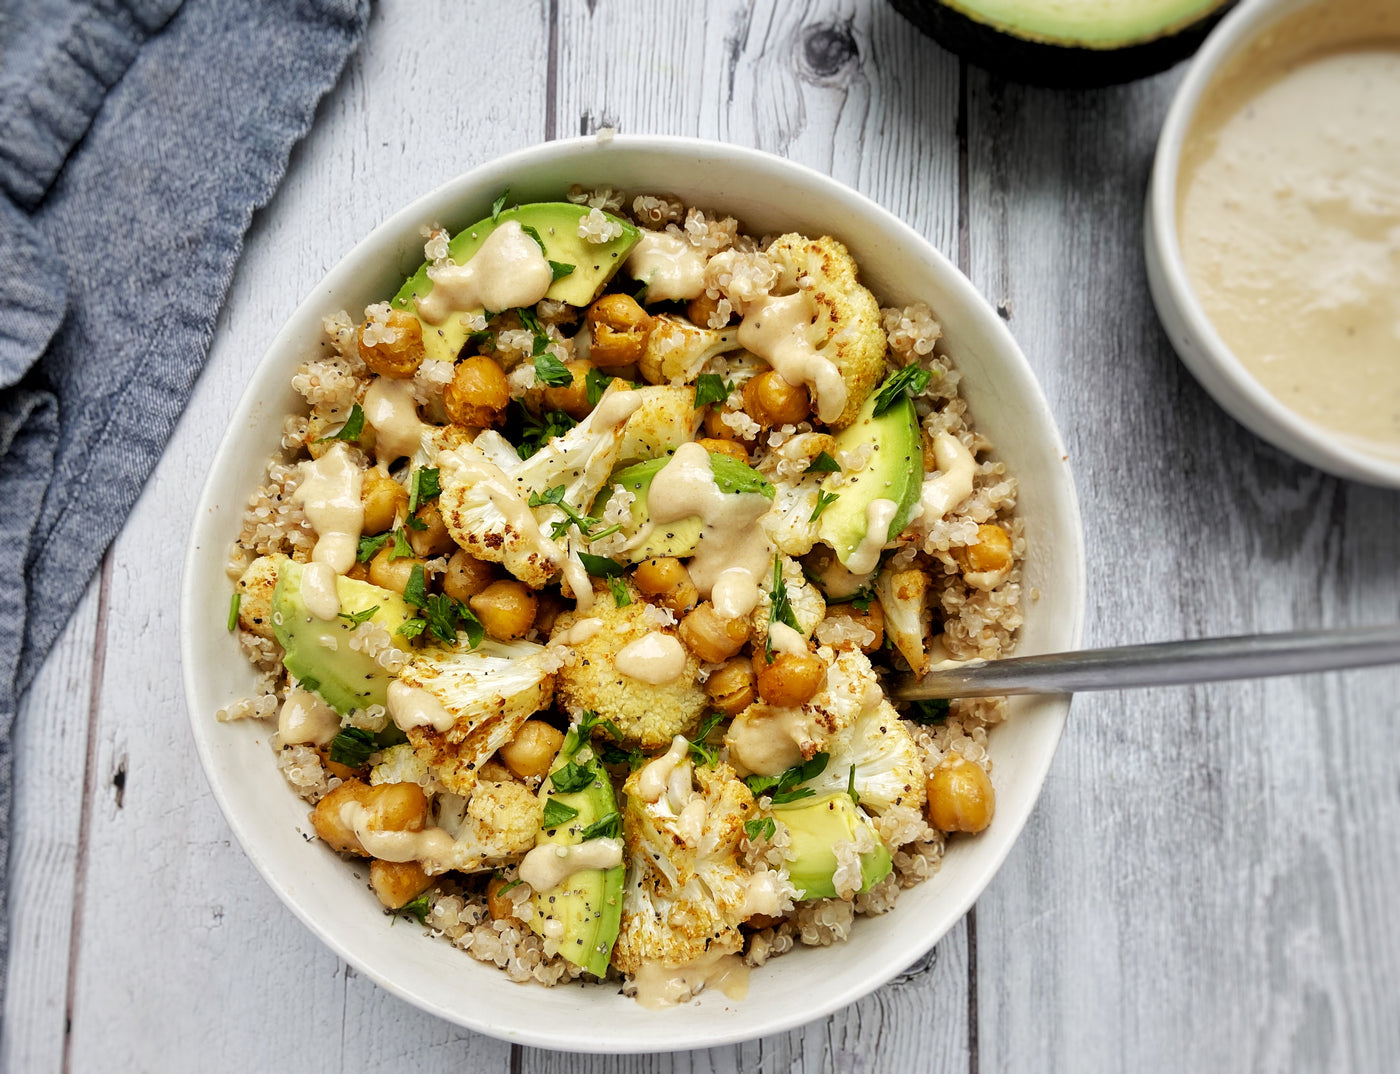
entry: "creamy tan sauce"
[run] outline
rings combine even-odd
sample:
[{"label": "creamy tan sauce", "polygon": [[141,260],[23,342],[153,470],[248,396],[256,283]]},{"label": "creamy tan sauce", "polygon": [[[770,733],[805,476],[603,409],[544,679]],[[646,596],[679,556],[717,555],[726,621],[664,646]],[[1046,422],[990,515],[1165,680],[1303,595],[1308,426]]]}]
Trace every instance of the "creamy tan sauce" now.
[{"label": "creamy tan sauce", "polygon": [[1262,37],[1208,90],[1182,149],[1177,226],[1187,272],[1208,318],[1243,365],[1284,405],[1362,451],[1400,459],[1400,4],[1335,0],[1290,17]]},{"label": "creamy tan sauce", "polygon": [[339,733],[341,726],[339,715],[316,694],[297,686],[290,689],[279,712],[278,727],[278,738],[283,745],[305,744],[322,745],[329,743]]},{"label": "creamy tan sauce", "polygon": [[634,278],[647,284],[646,302],[688,300],[697,297],[704,291],[705,256],[680,236],[665,231],[644,231],[625,262],[626,269]]},{"label": "creamy tan sauce", "polygon": [[818,351],[812,338],[815,310],[811,299],[804,291],[785,296],[768,296],[748,306],[738,331],[740,345],[770,364],[789,384],[808,387],[815,412],[823,422],[831,422],[840,416],[847,403],[847,389],[836,366]]},{"label": "creamy tan sauce", "polygon": [[651,960],[643,960],[631,982],[636,986],[635,1000],[644,1008],[656,1010],[678,1005],[707,988],[718,990],[728,998],[737,1001],[747,998],[749,970],[738,955],[714,950],[689,963],[675,967]]},{"label": "creamy tan sauce", "polygon": [[518,221],[510,220],[496,228],[464,266],[447,263],[428,268],[428,277],[434,284],[429,294],[415,299],[418,315],[430,324],[441,324],[451,313],[478,310],[499,311],[512,308],[532,306],[544,298],[553,281],[552,270],[538,243],[524,231]]},{"label": "creamy tan sauce", "polygon": [[389,684],[387,692],[387,710],[394,723],[402,730],[406,731],[414,727],[431,727],[442,733],[449,731],[457,721],[431,693],[397,679]]},{"label": "creamy tan sauce", "polygon": [[803,634],[784,623],[776,621],[768,625],[767,640],[775,652],[803,654],[808,652],[807,640]]},{"label": "creamy tan sauce", "polygon": [[[687,760],[689,751],[689,743],[683,735],[676,735],[667,753],[648,762],[640,771],[638,776],[637,793],[645,802],[656,802],[667,792],[674,774],[682,768]],[[690,774],[687,767],[687,779]]]},{"label": "creamy tan sauce", "polygon": [[430,868],[442,860],[450,860],[456,841],[446,830],[434,827],[411,831],[372,828],[368,826],[372,815],[361,803],[350,801],[340,806],[339,817],[341,823],[352,829],[366,853],[377,859],[393,862],[420,861]]},{"label": "creamy tan sauce", "polygon": [[684,673],[686,665],[686,650],[677,637],[658,631],[653,631],[625,646],[614,656],[614,666],[624,676],[653,685],[662,685],[676,681]]},{"label": "creamy tan sauce", "polygon": [[782,708],[755,704],[734,718],[725,736],[725,743],[729,746],[731,762],[740,774],[777,775],[803,760],[801,743],[812,740],[816,730],[810,717],[802,707]]},{"label": "creamy tan sauce", "polygon": [[622,842],[617,839],[602,837],[567,846],[551,843],[538,846],[525,855],[520,864],[518,876],[536,892],[541,893],[557,887],[575,873],[586,869],[610,869],[622,863]]},{"label": "creamy tan sauce", "polygon": [[[727,601],[723,609],[716,600],[716,610],[723,618],[734,618],[751,610],[757,602],[759,581],[771,569],[773,549],[757,520],[770,508],[770,501],[759,493],[725,494],[715,483],[708,452],[697,442],[682,444],[654,479],[647,499],[652,526],[698,517],[703,521],[699,545],[689,564],[690,576],[703,596],[710,597],[722,575],[727,575],[721,593]],[[650,527],[633,539],[633,545],[644,542],[650,531]],[[734,615],[726,614],[747,604],[747,609]]]},{"label": "creamy tan sauce", "polygon": [[593,617],[579,619],[573,623],[553,640],[570,645],[580,644],[587,641],[597,634],[604,627],[604,622],[601,618]]},{"label": "creamy tan sauce", "polygon": [[972,493],[976,464],[971,453],[955,435],[940,432],[933,440],[933,454],[939,472],[923,481],[920,497],[920,521],[925,528],[942,519]]},{"label": "creamy tan sauce", "polygon": [[850,573],[865,574],[874,570],[879,563],[880,554],[889,538],[891,524],[898,510],[898,505],[895,501],[884,498],[875,498],[866,506],[866,532],[848,558],[846,565]]},{"label": "creamy tan sauce", "polygon": [[340,610],[340,603],[337,588],[337,575],[330,565],[322,562],[312,562],[305,565],[302,572],[301,591],[304,604],[313,617],[326,621],[335,620]]},{"label": "creamy tan sauce", "polygon": [[363,404],[365,419],[375,430],[375,454],[380,464],[389,464],[400,458],[413,456],[422,449],[424,435],[432,431],[434,427],[419,419],[411,380],[377,377],[367,390]]},{"label": "creamy tan sauce", "polygon": [[348,449],[343,442],[335,442],[320,459],[301,462],[303,479],[293,498],[302,505],[307,517],[317,534],[317,541],[312,554],[312,562],[328,564],[336,574],[344,574],[355,562],[363,519],[361,496],[362,474],[350,458]]}]

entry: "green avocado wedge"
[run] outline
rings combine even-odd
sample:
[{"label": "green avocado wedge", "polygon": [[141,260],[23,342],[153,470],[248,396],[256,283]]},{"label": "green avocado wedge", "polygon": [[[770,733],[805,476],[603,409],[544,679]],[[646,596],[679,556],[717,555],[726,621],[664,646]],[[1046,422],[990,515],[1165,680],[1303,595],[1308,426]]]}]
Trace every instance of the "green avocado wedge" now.
[{"label": "green avocado wedge", "polygon": [[[539,238],[545,257],[556,264],[558,275],[544,297],[582,308],[590,304],[618,270],[640,237],[640,229],[618,217],[604,214],[623,229],[619,236],[605,243],[593,243],[579,236],[579,222],[592,211],[587,205],[547,202],[520,205],[481,220],[455,235],[448,244],[449,257],[456,265],[465,265],[497,227],[514,220]],[[454,362],[470,334],[459,315],[484,312],[480,309],[455,311],[438,326],[421,321],[427,358]],[[417,314],[415,300],[431,292],[433,284],[428,276],[429,262],[424,262],[391,300],[391,306]]]},{"label": "green avocado wedge", "polygon": [[800,900],[838,897],[833,879],[839,863],[834,849],[839,843],[855,841],[860,827],[867,828],[875,847],[860,856],[861,882],[858,892],[865,892],[886,877],[893,867],[890,852],[879,839],[864,812],[855,805],[847,793],[836,793],[772,807],[772,817],[787,826],[790,839],[788,851],[789,873]]},{"label": "green avocado wedge", "polygon": [[903,394],[879,416],[873,412],[881,392],[871,393],[852,424],[837,434],[832,454],[840,459],[842,453],[858,452],[865,444],[871,448],[866,465],[856,473],[843,473],[838,484],[836,473],[823,480],[822,493],[836,497],[818,518],[818,538],[833,548],[844,567],[866,536],[868,506],[877,499],[893,500],[897,506],[885,539],[892,539],[909,523],[920,497],[924,475],[922,437],[913,403]]}]

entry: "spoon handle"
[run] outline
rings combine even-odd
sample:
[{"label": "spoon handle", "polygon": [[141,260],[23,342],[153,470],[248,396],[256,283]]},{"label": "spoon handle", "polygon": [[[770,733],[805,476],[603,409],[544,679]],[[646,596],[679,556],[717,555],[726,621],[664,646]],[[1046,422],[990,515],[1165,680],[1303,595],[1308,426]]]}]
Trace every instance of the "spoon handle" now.
[{"label": "spoon handle", "polygon": [[1253,635],[1155,643],[976,662],[932,671],[921,680],[909,675],[895,681],[891,696],[896,700],[994,696],[1006,694],[1053,693],[1175,685],[1315,672],[1400,662],[1400,628],[1399,624],[1347,629]]}]

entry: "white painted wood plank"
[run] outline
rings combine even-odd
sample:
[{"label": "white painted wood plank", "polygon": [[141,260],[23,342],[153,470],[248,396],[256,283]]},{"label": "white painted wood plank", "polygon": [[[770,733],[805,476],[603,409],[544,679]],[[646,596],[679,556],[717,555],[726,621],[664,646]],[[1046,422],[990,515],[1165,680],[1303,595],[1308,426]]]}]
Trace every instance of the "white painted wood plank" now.
[{"label": "white painted wood plank", "polygon": [[14,789],[9,866],[9,954],[4,1016],[5,1031],[0,1041],[0,1069],[33,1072],[59,1070],[64,1046],[69,961],[75,891],[79,874],[79,847],[91,692],[96,641],[99,634],[100,577],[94,578],[21,704],[14,725]]},{"label": "white painted wood plank", "polygon": [[[1400,880],[1400,806],[1391,759],[1400,747],[1396,670],[1079,698],[1042,802],[1024,838],[978,906],[979,1048],[986,1070],[1385,1069],[1400,1044],[1394,1009],[1400,954],[1391,894]],[[1141,204],[1153,141],[1179,72],[1130,88],[1076,96],[1008,87],[974,74],[970,82],[971,253],[974,280],[992,297],[1011,300],[1011,325],[1040,375],[1066,436],[1083,497],[1090,561],[1089,644],[1395,620],[1400,599],[1395,569],[1400,497],[1327,479],[1260,443],[1220,411],[1178,364],[1156,322],[1141,270]]]}]

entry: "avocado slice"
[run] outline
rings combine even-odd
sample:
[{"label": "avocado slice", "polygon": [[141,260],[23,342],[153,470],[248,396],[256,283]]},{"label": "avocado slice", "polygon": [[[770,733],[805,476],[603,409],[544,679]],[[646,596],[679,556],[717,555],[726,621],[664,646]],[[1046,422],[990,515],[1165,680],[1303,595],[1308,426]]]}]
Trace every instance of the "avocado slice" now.
[{"label": "avocado slice", "polygon": [[[544,297],[581,307],[589,305],[624,262],[627,254],[640,238],[640,230],[620,217],[604,214],[623,227],[620,237],[598,245],[578,236],[579,222],[592,211],[587,205],[545,202],[520,205],[484,219],[458,233],[448,242],[449,256],[457,265],[465,265],[494,230],[512,219],[539,236],[546,259],[574,269],[554,281]],[[470,334],[458,314],[484,312],[478,308],[451,314],[438,326],[420,320],[427,358],[454,361]],[[428,294],[434,286],[428,276],[429,262],[424,262],[391,300],[391,306],[417,314],[414,299]]]},{"label": "avocado slice", "polygon": [[[558,922],[563,932],[555,930],[561,956],[601,978],[607,973],[612,949],[619,933],[626,868],[623,864],[607,869],[583,869],[572,874],[557,887],[533,894],[534,915],[529,925],[539,936],[548,936],[548,922]],[[536,846],[551,844],[574,845],[582,842],[583,830],[618,811],[610,778],[598,760],[578,761],[582,745],[576,726],[568,734],[538,794],[545,807],[552,801],[577,811],[576,815],[555,827],[542,829],[536,839]],[[585,784],[577,791],[560,791],[552,778],[564,769]]]},{"label": "avocado slice", "polygon": [[867,507],[876,499],[890,499],[898,505],[888,531],[890,538],[901,532],[910,520],[919,501],[924,475],[922,437],[913,403],[904,393],[878,417],[873,412],[880,392],[873,392],[866,400],[853,423],[836,435],[833,453],[858,451],[864,444],[873,448],[863,470],[846,474],[838,487],[833,473],[823,481],[822,492],[836,497],[818,518],[818,538],[833,548],[844,567],[867,533]]},{"label": "avocado slice", "polygon": [[892,859],[889,851],[880,840],[869,820],[846,793],[838,792],[820,797],[772,806],[772,816],[786,825],[789,833],[788,862],[789,874],[801,900],[838,897],[832,880],[838,864],[833,848],[838,843],[855,839],[860,826],[867,828],[874,840],[874,849],[861,855],[862,882],[858,892],[866,892],[892,871]]},{"label": "avocado slice", "polygon": [[[613,485],[619,485],[635,494],[630,524],[624,524],[623,533],[630,538],[649,525],[648,493],[655,476],[672,460],[664,457],[635,464],[616,471],[610,477],[607,488],[594,506],[593,513],[597,515],[610,497]],[[693,555],[700,541],[702,522],[698,516],[671,522],[648,533],[640,545],[626,553],[635,564],[651,557],[685,557]],[[770,500],[776,495],[773,486],[756,471],[728,455],[710,453],[710,465],[717,487],[725,494],[759,493]]]},{"label": "avocado slice", "polygon": [[[302,592],[303,564],[289,559],[281,564],[273,594],[273,629],[284,650],[283,664],[304,688],[315,691],[325,702],[342,715],[377,704],[385,706],[387,689],[394,676],[365,654],[349,647],[348,638],[356,626],[346,617],[322,621],[308,612]],[[392,636],[414,613],[396,593],[366,582],[339,576],[335,582],[343,616],[378,609],[367,619],[385,628]]]},{"label": "avocado slice", "polygon": [[1058,0],[892,0],[893,6],[925,34],[975,64],[1014,81],[1056,87],[1095,87],[1130,81],[1162,71],[1191,54],[1234,0],[1079,0],[1073,4]]}]

